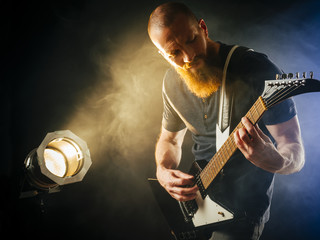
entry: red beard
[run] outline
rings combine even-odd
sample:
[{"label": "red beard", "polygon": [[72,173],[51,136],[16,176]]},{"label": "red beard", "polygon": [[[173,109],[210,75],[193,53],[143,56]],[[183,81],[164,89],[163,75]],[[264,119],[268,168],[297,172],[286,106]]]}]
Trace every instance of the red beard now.
[{"label": "red beard", "polygon": [[204,98],[208,97],[218,90],[221,83],[221,70],[218,68],[213,66],[209,66],[204,60],[204,64],[197,69],[192,69],[192,65],[196,65],[197,61],[200,61],[199,58],[194,61],[190,63],[186,63],[183,67],[184,68],[176,67],[175,68],[178,73],[182,78],[186,84],[189,90],[195,95],[200,98]]}]

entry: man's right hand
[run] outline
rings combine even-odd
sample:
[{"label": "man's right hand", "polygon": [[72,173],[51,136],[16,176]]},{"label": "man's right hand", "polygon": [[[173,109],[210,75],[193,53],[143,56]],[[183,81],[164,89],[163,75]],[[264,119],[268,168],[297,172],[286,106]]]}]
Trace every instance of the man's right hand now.
[{"label": "man's right hand", "polygon": [[166,169],[168,168],[158,166],[157,169],[157,177],[159,182],[166,190],[172,197],[179,201],[188,201],[196,198],[198,189],[198,185],[194,185],[194,177],[191,175],[182,172],[178,170],[170,169]]}]

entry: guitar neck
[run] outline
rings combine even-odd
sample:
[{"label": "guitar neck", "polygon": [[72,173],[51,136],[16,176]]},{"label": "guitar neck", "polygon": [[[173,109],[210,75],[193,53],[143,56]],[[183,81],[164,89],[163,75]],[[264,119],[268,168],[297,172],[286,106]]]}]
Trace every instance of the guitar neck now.
[{"label": "guitar neck", "polygon": [[[243,124],[240,122],[235,128],[221,147],[213,157],[208,163],[205,168],[201,171],[200,176],[201,182],[205,189],[207,189],[211,183],[221,170],[236,150],[237,146],[234,140],[234,133],[238,130],[243,127]],[[261,96],[260,96],[250,109],[245,116],[250,120],[250,121],[254,126],[258,122],[264,113],[267,109],[267,108]]]}]

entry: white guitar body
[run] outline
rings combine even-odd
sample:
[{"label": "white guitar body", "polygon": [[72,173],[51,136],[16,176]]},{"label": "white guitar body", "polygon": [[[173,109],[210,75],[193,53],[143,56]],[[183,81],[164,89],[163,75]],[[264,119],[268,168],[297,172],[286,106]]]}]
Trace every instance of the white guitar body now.
[{"label": "white guitar body", "polygon": [[230,212],[224,208],[222,206],[211,200],[209,196],[206,196],[205,199],[202,199],[201,194],[198,192],[199,193],[196,199],[197,204],[199,208],[198,209],[194,215],[192,219],[192,221],[195,227],[216,223],[224,221],[233,219],[234,217],[233,213]]},{"label": "white guitar body", "polygon": [[[210,224],[219,222],[233,219],[234,217],[233,213],[227,210],[217,203],[211,200],[209,196],[207,196],[203,200],[201,195],[198,191],[198,194],[196,200],[198,207],[198,209],[194,215],[192,220],[195,227],[197,227]],[[222,132],[221,131],[218,125],[216,127],[217,144],[216,145],[217,151],[219,150],[221,146],[222,146],[229,136],[229,132],[230,127],[229,127]]]},{"label": "white guitar body", "polygon": [[[223,202],[219,204],[211,200],[207,191],[213,181],[237,149],[237,146],[234,141],[233,134],[229,135],[229,126],[222,132],[218,125],[216,129],[217,143],[217,151],[210,161],[202,168],[199,166],[198,161],[193,164],[190,172],[195,176],[196,183],[199,188],[198,194],[195,200],[184,202],[180,202],[173,199],[157,181],[150,179],[150,185],[158,202],[160,207],[166,218],[174,236],[178,240],[194,239],[195,240],[207,238],[207,230],[211,231],[216,228],[215,223],[222,224],[222,222],[236,221],[241,218],[243,214],[234,209],[234,213],[226,209]],[[304,75],[301,79],[297,76],[295,80],[292,73],[288,79],[282,79],[270,80],[265,81],[265,88],[262,94],[245,115],[248,119],[254,125],[258,122],[266,110],[283,100],[293,96],[309,92],[320,92],[320,81],[312,78],[313,74],[307,80]],[[242,128],[241,122],[234,128],[233,132]]]}]

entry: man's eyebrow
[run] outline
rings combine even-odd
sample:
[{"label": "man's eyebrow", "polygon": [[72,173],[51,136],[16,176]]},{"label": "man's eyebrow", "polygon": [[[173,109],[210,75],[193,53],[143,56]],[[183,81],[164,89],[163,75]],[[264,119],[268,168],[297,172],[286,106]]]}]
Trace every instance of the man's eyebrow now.
[{"label": "man's eyebrow", "polygon": [[176,47],[172,45],[174,45],[174,43],[171,43],[169,44],[166,46],[165,45],[164,51],[169,54],[170,54],[176,51]]}]

